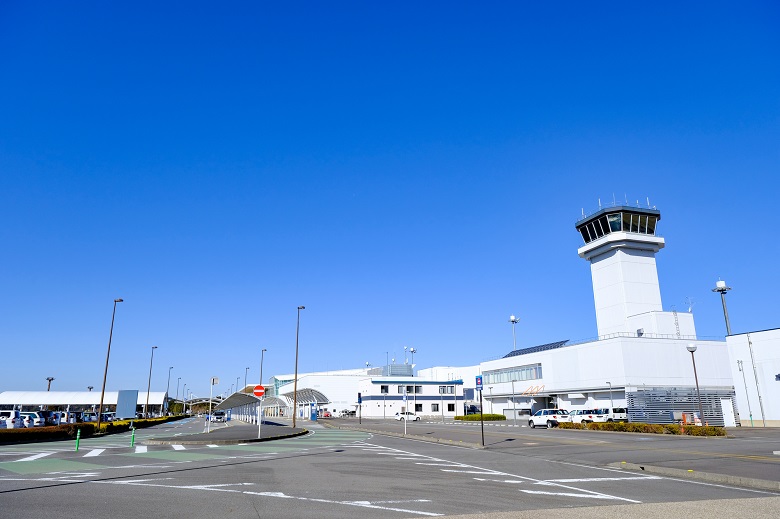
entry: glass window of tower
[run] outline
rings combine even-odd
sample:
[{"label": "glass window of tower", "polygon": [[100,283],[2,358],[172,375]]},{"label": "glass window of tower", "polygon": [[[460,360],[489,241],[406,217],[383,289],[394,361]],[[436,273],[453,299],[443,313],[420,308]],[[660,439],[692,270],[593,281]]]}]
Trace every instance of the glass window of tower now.
[{"label": "glass window of tower", "polygon": [[655,235],[655,230],[657,219],[658,218],[654,216],[650,216],[648,219],[647,228],[647,232],[648,234]]},{"label": "glass window of tower", "polygon": [[611,232],[608,221],[606,216],[601,216],[598,220],[603,230],[604,234],[608,234]]},{"label": "glass window of tower", "polygon": [[623,211],[622,216],[622,230],[625,232],[630,232],[631,222],[631,214]]},{"label": "glass window of tower", "polygon": [[631,216],[631,225],[630,232],[637,233],[639,232],[639,215],[633,214]]},{"label": "glass window of tower", "polygon": [[621,232],[621,213],[611,214],[607,215],[607,220],[608,218],[610,228],[612,232]]},{"label": "glass window of tower", "polygon": [[584,226],[580,228],[580,231],[582,235],[583,239],[585,243],[589,243],[591,241],[588,234],[587,229],[588,228]]},{"label": "glass window of tower", "polygon": [[647,221],[648,217],[645,215],[639,215],[639,221],[640,219],[639,228],[639,233],[643,234],[647,234]]}]

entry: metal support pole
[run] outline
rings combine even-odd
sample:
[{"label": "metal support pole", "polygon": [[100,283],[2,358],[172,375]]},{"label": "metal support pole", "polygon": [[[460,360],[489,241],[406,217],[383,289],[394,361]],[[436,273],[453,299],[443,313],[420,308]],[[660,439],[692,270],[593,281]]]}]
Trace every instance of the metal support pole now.
[{"label": "metal support pole", "polygon": [[305,309],[305,306],[298,306],[296,332],[296,341],[295,362],[294,385],[293,419],[292,424],[293,428],[297,427],[296,426],[297,408],[297,383],[298,363],[299,341],[300,310]]},{"label": "metal support pole", "polygon": [[97,417],[97,431],[99,434],[101,421],[104,399],[107,375],[113,331],[116,308],[116,304],[119,302],[123,302],[123,299],[117,297],[114,301],[108,346],[104,374],[104,376],[100,401]]},{"label": "metal support pole", "polygon": [[698,380],[696,367],[695,360],[694,351],[691,351],[693,367],[694,371],[696,387],[698,400],[698,404],[700,412],[700,420],[702,425],[705,425],[705,420],[703,410],[701,397],[700,393]]},{"label": "metal support pole", "polygon": [[515,389],[515,380],[512,380],[512,390],[513,410],[514,422],[514,426],[517,427],[517,417],[516,410]]},{"label": "metal support pole", "polygon": [[149,396],[151,379],[152,371],[153,360],[154,350],[157,349],[157,346],[152,346],[151,351],[150,367],[149,374],[147,392],[146,399],[146,403],[144,407],[144,417],[148,419],[148,410]]},{"label": "metal support pole", "polygon": [[481,432],[482,444],[483,448],[485,446],[484,435],[484,419],[482,407],[483,407],[482,391],[480,388],[479,392],[480,398],[480,410]]},{"label": "metal support pole", "polygon": [[751,427],[754,427],[754,423],[752,414],[752,410],[750,404],[747,385],[743,366],[743,362],[741,360],[737,360],[738,368],[742,374],[743,378],[743,382],[745,389],[746,398],[749,411],[749,415],[751,423]]},{"label": "metal support pole", "polygon": [[753,369],[756,386],[762,419],[763,427],[766,427],[765,415],[763,405],[762,397],[760,392],[759,381],[757,374],[756,366],[753,351],[752,345],[752,341],[748,332],[747,337],[751,359],[752,367]]}]

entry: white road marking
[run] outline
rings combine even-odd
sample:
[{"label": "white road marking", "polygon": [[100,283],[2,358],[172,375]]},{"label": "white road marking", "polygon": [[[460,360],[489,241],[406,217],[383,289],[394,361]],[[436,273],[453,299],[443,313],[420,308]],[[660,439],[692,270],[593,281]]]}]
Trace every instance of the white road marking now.
[{"label": "white road marking", "polygon": [[464,467],[464,465],[451,463],[429,463],[417,462],[414,464],[418,465],[435,466],[456,467]]},{"label": "white road marking", "polygon": [[33,461],[50,455],[54,453],[52,452],[43,452],[45,453],[40,453],[24,458],[15,461],[18,462],[22,462]]},{"label": "white road marking", "polygon": [[580,498],[607,499],[619,499],[630,502],[635,503],[641,503],[640,501],[636,501],[623,498],[616,498],[616,497],[604,494],[591,494],[556,492],[537,491],[529,490],[519,490],[522,492],[530,494],[573,497]]},{"label": "white road marking", "polygon": [[656,476],[637,476],[635,477],[625,477],[603,478],[590,478],[568,479],[553,479],[543,481],[546,483],[562,483],[585,482],[617,481],[630,480],[658,480],[663,478]]},{"label": "white road marking", "polygon": [[84,457],[93,457],[98,456],[106,450],[107,449],[93,449],[83,456]]},{"label": "white road marking", "polygon": [[206,446],[209,448],[216,448],[219,446],[214,444],[210,444]]},{"label": "white road marking", "polygon": [[182,445],[177,445],[175,444],[171,446],[173,449],[178,451],[185,450],[185,447]]},{"label": "white road marking", "polygon": [[146,453],[148,450],[147,446],[136,446],[135,451],[135,453]]},{"label": "white road marking", "polygon": [[275,497],[332,504],[338,504],[350,506],[354,506],[400,512],[428,516],[441,516],[443,514],[398,508],[381,506],[362,501],[340,501],[312,498],[290,496],[280,492],[253,492],[247,491],[243,494],[271,497]]},{"label": "white road marking", "polygon": [[493,482],[504,483],[515,484],[519,484],[523,483],[522,481],[512,480],[500,480],[492,479],[476,478],[472,478],[475,480],[480,481]]},{"label": "white road marking", "polygon": [[443,472],[458,473],[471,474],[494,475],[498,476],[503,475],[508,475],[510,474],[505,474],[498,472],[487,470],[476,471],[472,470],[473,471],[465,470],[460,470],[442,469]]}]

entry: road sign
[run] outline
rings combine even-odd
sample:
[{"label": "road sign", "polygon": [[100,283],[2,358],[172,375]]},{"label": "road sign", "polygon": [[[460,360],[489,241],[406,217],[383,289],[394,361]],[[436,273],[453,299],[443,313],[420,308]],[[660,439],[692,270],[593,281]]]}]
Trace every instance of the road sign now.
[{"label": "road sign", "polygon": [[480,391],[482,391],[483,387],[483,378],[480,374],[479,376],[476,376],[476,389]]},{"label": "road sign", "polygon": [[258,385],[254,387],[253,392],[255,396],[260,397],[264,396],[265,392],[265,388],[262,385]]}]

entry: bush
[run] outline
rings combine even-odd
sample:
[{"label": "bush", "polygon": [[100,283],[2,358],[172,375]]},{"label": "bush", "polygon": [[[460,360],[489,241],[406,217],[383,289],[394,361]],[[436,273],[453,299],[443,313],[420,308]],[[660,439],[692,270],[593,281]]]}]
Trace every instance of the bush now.
[{"label": "bush", "polygon": [[454,420],[467,421],[479,421],[482,419],[485,421],[501,421],[506,420],[506,416],[501,414],[486,414],[482,415],[478,414],[472,414],[470,415],[460,416],[456,416]]},{"label": "bush", "polygon": [[704,426],[705,427],[689,425],[684,428],[684,433],[681,433],[681,426],[676,424],[650,424],[635,422],[601,422],[588,424],[570,423],[559,423],[559,427],[563,429],[583,429],[654,434],[682,434],[694,436],[725,436],[726,432],[722,427]]}]

